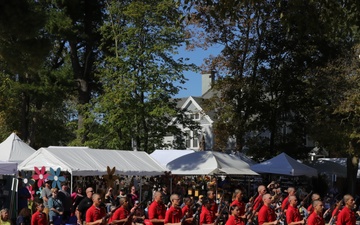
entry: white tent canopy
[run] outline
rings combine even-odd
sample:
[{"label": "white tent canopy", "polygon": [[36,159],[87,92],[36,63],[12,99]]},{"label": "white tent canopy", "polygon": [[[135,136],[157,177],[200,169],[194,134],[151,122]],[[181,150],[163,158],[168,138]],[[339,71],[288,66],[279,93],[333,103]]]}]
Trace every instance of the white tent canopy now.
[{"label": "white tent canopy", "polygon": [[180,157],[175,159],[167,164],[167,169],[171,171],[172,174],[179,175],[213,175],[217,174],[238,175],[258,175],[257,173],[251,170],[249,165],[243,161],[238,157],[230,155],[224,153],[209,151],[200,151],[184,155]]},{"label": "white tent canopy", "polygon": [[20,163],[36,151],[36,150],[32,148],[21,140],[15,133],[12,133],[6,140],[1,143],[0,144],[0,161],[13,162]]},{"label": "white tent canopy", "polygon": [[303,175],[311,177],[312,176],[317,176],[317,170],[304,164],[303,164],[292,158],[285,153],[282,153],[277,156],[261,163],[253,165],[250,168],[255,171],[259,173],[266,173],[283,175],[294,176],[303,176]]},{"label": "white tent canopy", "polygon": [[90,176],[103,175],[107,174],[107,165],[111,168],[115,167],[116,171],[115,174],[149,176],[158,175],[162,175],[167,170],[152,158],[146,152],[136,151],[107,150],[95,149],[84,147],[49,147],[47,148],[41,148],[25,160],[18,166],[18,170],[33,171],[35,166],[39,168],[45,165],[47,172],[51,168],[55,169],[59,168],[63,171],[67,171],[74,176]]},{"label": "white tent canopy", "polygon": [[163,166],[166,167],[167,164],[175,159],[188,154],[195,152],[194,150],[155,150],[154,152],[149,155]]}]

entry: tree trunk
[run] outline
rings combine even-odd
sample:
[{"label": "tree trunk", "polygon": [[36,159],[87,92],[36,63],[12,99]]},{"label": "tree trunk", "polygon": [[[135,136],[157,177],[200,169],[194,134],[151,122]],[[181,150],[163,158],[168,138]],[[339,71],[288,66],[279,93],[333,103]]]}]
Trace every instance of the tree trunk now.
[{"label": "tree trunk", "polygon": [[356,194],[356,185],[357,173],[358,169],[359,157],[354,153],[358,152],[359,148],[358,140],[351,140],[349,144],[350,149],[350,153],[347,158],[347,192],[352,195]]}]

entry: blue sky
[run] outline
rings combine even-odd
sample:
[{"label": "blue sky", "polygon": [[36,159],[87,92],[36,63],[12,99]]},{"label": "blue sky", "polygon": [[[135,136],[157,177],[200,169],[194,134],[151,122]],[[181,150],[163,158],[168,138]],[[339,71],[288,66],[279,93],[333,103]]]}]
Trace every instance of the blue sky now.
[{"label": "blue sky", "polygon": [[[187,71],[183,73],[188,80],[182,87],[186,89],[181,90],[175,97],[177,98],[192,96],[201,96],[201,74],[199,73],[192,72]],[[186,51],[185,48],[181,48],[180,50],[179,48],[179,57],[187,58],[191,59],[187,62],[190,63],[194,63],[195,65],[200,66],[203,64],[203,60],[211,55],[217,55],[220,50],[219,48],[210,48],[207,50],[205,50],[198,48],[191,51]]]}]

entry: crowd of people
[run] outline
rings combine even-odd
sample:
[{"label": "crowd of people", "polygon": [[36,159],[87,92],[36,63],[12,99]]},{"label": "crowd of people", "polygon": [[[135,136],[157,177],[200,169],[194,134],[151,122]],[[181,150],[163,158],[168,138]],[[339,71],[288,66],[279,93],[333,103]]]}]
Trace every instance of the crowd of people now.
[{"label": "crowd of people", "polygon": [[[138,224],[151,225],[161,225],[174,223],[184,225],[205,225],[209,224],[220,225],[299,225],[323,225],[327,224],[332,225],[355,225],[358,212],[354,197],[348,194],[329,205],[327,200],[323,201],[318,193],[305,192],[290,186],[285,189],[275,182],[272,182],[266,186],[261,184],[257,186],[256,193],[250,196],[244,188],[239,187],[232,191],[230,197],[211,183],[204,195],[195,196],[188,196],[182,193],[170,193],[166,185],[156,188],[152,191],[150,199],[145,198],[141,199],[135,186],[131,186],[127,189],[121,188],[117,192],[111,187],[104,192],[98,193],[91,187],[87,187],[83,193],[83,187],[75,187],[74,192],[70,194],[68,183],[62,183],[60,190],[50,187],[50,183],[46,181],[41,193],[41,197],[35,201],[33,212],[27,207],[21,208],[15,225],[58,225],[62,224],[83,225],[105,225],[109,224],[130,225]],[[7,210],[3,209],[0,213],[0,225],[12,225]]]}]

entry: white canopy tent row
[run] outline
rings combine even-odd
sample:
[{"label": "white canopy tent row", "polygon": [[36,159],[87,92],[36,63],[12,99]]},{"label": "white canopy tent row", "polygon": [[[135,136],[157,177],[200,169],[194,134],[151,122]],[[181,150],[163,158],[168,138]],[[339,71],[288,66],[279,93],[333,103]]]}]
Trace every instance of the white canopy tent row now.
[{"label": "white canopy tent row", "polygon": [[298,161],[292,158],[285,153],[281,153],[281,154],[261,163],[257,164],[251,166],[251,169],[259,173],[275,174],[291,176],[306,176],[310,177],[318,175],[317,170]]},{"label": "white canopy tent row", "polygon": [[111,168],[115,167],[115,174],[127,175],[150,176],[162,175],[167,170],[149,156],[146,152],[136,151],[112,150],[93,149],[86,147],[60,147],[53,146],[46,148],[41,148],[18,165],[18,170],[33,171],[35,167],[40,167],[44,166],[48,172],[52,168],[54,169],[59,168],[63,171],[67,171],[74,176],[98,176],[107,174],[107,165]]},{"label": "white canopy tent row", "polygon": [[41,148],[17,166],[19,171],[34,171],[34,167],[40,168],[45,165],[46,171],[49,171],[51,167],[55,170],[59,167],[61,171],[65,171],[70,173],[71,184],[73,184],[73,176],[99,176],[107,174],[107,167],[111,168],[115,167],[115,174],[134,176],[152,176],[163,175],[167,170],[154,160],[146,152],[136,151],[112,150],[93,149],[86,147],[60,147],[53,146],[46,148]]}]

